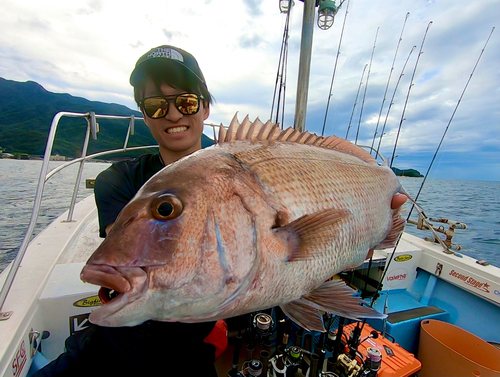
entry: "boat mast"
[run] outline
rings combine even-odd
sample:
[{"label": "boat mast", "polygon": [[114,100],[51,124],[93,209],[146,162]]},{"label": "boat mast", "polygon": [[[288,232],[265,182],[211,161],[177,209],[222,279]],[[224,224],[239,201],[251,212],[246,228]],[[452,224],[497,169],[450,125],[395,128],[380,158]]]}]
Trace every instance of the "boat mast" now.
[{"label": "boat mast", "polygon": [[313,35],[314,17],[314,13],[316,4],[316,0],[304,0],[304,7],[302,29],[300,51],[298,80],[295,111],[294,128],[303,133],[305,126],[306,112],[310,71]]},{"label": "boat mast", "polygon": [[315,8],[319,5],[318,16],[318,27],[323,30],[327,30],[333,25],[334,17],[344,0],[337,7],[334,0],[300,0],[304,2],[304,7],[302,29],[299,62],[299,66],[297,91],[295,111],[294,128],[302,132],[305,130],[305,124],[307,104],[312,50],[313,34]]}]

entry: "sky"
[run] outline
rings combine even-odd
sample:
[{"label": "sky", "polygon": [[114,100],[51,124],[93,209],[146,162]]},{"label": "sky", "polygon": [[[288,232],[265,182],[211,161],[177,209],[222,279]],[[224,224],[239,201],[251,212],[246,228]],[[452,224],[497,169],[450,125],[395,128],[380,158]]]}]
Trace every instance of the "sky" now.
[{"label": "sky", "polygon": [[[500,181],[500,16],[500,2],[496,0],[465,1],[461,0],[389,0],[383,1],[349,0],[343,2],[330,29],[325,31],[314,26],[307,109],[306,130],[320,134],[340,136],[361,144],[378,146],[380,133],[384,129],[380,153],[390,160],[394,154],[393,166],[403,169],[415,168],[425,175],[446,130],[446,134],[429,173],[430,178]],[[0,77],[17,81],[35,81],[51,92],[65,93],[95,101],[121,104],[136,110],[129,77],[137,59],[151,48],[165,44],[177,46],[190,52],[196,57],[215,100],[208,122],[227,125],[237,112],[240,122],[247,115],[265,121],[270,119],[286,16],[279,11],[279,0],[144,0],[140,2],[112,0],[1,0],[0,5]],[[296,0],[290,17],[284,127],[293,126],[294,122],[301,33],[304,3]],[[394,145],[397,136],[398,141],[395,154]]]}]

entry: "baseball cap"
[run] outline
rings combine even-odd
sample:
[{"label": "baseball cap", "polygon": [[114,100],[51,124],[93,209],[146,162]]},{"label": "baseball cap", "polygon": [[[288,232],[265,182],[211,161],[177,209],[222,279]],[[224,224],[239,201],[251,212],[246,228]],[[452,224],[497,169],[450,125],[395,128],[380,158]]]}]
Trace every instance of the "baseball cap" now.
[{"label": "baseball cap", "polygon": [[204,77],[196,60],[191,54],[179,48],[168,45],[164,45],[154,48],[139,58],[134,69],[131,74],[130,79],[131,86],[135,86],[142,77],[147,66],[164,68],[168,69],[170,67],[180,67],[185,70],[188,74],[192,75],[203,84],[206,85]]}]

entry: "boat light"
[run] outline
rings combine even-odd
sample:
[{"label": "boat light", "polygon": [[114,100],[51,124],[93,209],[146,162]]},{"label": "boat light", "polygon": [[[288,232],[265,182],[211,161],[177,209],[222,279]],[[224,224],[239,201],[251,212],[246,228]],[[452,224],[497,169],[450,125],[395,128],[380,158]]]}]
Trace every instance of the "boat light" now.
[{"label": "boat light", "polygon": [[287,13],[290,7],[294,5],[293,2],[293,0],[279,0],[279,4],[280,12],[283,13]]},{"label": "boat light", "polygon": [[338,11],[338,7],[336,6],[335,1],[327,0],[322,0],[319,5],[318,14],[317,24],[320,29],[325,30],[329,29],[333,25],[334,21],[334,17]]}]

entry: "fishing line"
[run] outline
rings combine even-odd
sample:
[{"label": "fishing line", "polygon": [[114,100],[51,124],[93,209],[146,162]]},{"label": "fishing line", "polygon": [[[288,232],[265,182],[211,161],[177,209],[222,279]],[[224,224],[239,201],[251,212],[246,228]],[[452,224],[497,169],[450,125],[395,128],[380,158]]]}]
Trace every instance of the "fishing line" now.
[{"label": "fishing line", "polygon": [[365,64],[361,77],[357,92],[355,99],[355,101],[351,115],[347,131],[345,139],[347,140],[348,136],[350,130],[353,117],[357,103],[359,95],[360,90],[363,83],[363,80],[364,74],[368,65],[369,64]]},{"label": "fishing line", "polygon": [[[283,96],[281,112],[281,129],[284,129],[285,113],[286,93],[287,72],[287,70],[285,67],[283,74],[283,83],[282,88]],[[288,44],[287,42],[286,48],[286,52],[284,60],[284,66],[287,67],[288,65]],[[277,113],[276,120],[277,121],[278,119],[278,115]]]},{"label": "fishing line", "polygon": [[413,83],[417,67],[421,56],[423,52],[422,51],[428,31],[430,27],[433,22],[431,20],[426,29],[422,42],[419,53],[417,57],[415,65],[409,87],[402,113],[400,122],[397,133],[392,156],[390,163],[390,167],[392,167],[395,157],[396,150],[402,125],[405,119],[404,117],[407,105],[411,90],[414,84]]},{"label": "fishing line", "polygon": [[392,261],[397,248],[401,239],[402,233],[398,238],[391,254],[388,261],[385,266],[380,280],[378,285],[376,289],[376,293],[373,295],[370,307],[374,307],[373,306],[378,295],[382,287],[383,282],[386,275],[388,271],[390,265]]},{"label": "fishing line", "polygon": [[[427,171],[421,184],[417,194],[414,200],[417,201],[425,183],[431,169],[449,128],[463,97],[476,69],[495,28],[496,27],[492,27],[492,29],[480,54],[467,81],[465,86],[461,94],[453,112],[437,148],[431,161]],[[410,210],[408,215],[407,220],[409,220],[414,207],[414,203]]]},{"label": "fishing line", "polygon": [[383,98],[375,130],[371,146],[372,150],[374,145],[377,134],[383,108],[384,104],[385,104],[387,92],[390,84],[390,82],[394,68],[395,63],[404,31],[407,20],[410,14],[411,13],[407,12],[400,35],[395,52],[394,57],[388,79]]},{"label": "fishing line", "polygon": [[387,123],[389,114],[393,104],[394,104],[394,100],[399,84],[401,80],[404,75],[404,72],[406,68],[406,66],[412,54],[416,47],[417,46],[413,46],[405,62],[400,75],[396,84],[386,115],[382,130],[380,136],[378,146],[376,152],[378,156],[381,144],[382,139],[384,135],[385,128]]},{"label": "fishing line", "polygon": [[362,104],[360,111],[360,115],[358,125],[355,141],[355,144],[357,144],[359,132],[360,130],[360,125],[362,117],[365,99],[366,97],[367,90],[371,68],[372,63],[377,40],[378,34],[380,27],[377,28],[377,29],[373,47],[369,65],[369,69],[367,74],[367,78],[365,86],[364,94]]},{"label": "fishing line", "polygon": [[333,71],[331,83],[330,87],[329,92],[325,114],[323,126],[321,136],[324,136],[325,129],[328,113],[331,98],[333,95],[332,91],[338,62],[342,43],[345,25],[346,23],[347,16],[349,12],[349,8],[350,0],[348,0],[346,8],[346,12],[345,14],[341,32],[340,36],[338,49]]},{"label": "fishing line", "polygon": [[273,120],[273,115],[275,103],[277,100],[276,111],[276,117],[274,123],[278,124],[280,109],[282,110],[282,119],[281,126],[283,129],[284,119],[285,98],[286,90],[286,79],[287,69],[288,51],[289,29],[291,10],[293,6],[293,1],[288,9],[283,34],[277,73],[271,111],[270,119]]}]

